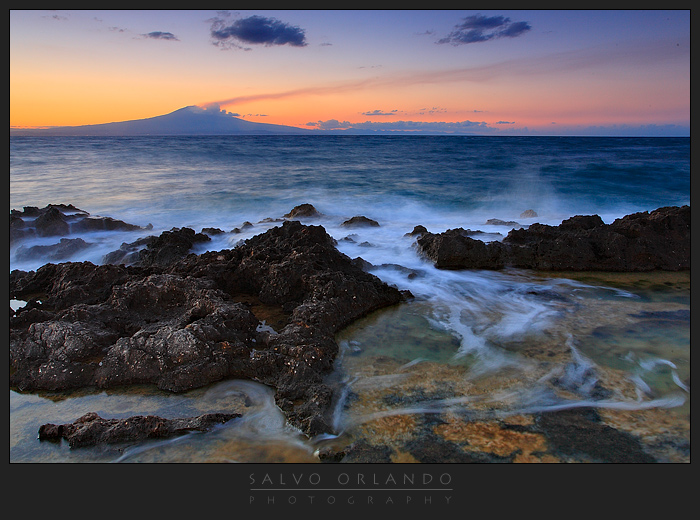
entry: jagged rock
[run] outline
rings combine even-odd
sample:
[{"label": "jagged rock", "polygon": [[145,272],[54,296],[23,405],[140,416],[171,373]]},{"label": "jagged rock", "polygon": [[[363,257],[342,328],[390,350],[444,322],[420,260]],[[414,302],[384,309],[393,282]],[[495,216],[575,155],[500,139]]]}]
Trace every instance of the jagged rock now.
[{"label": "jagged rock", "polygon": [[93,217],[88,212],[79,209],[71,204],[50,204],[43,208],[27,206],[21,211],[12,209],[10,213],[10,243],[26,238],[35,237],[66,236],[76,233],[95,231],[135,231],[152,229],[152,225],[143,227],[108,217]]},{"label": "jagged rock", "polygon": [[565,271],[644,271],[661,270],[676,271],[690,269],[690,206],[660,208],[651,212],[641,212],[625,216],[608,225],[597,215],[575,216],[562,222],[558,227],[536,223],[525,229],[513,229],[502,241],[485,243],[466,236],[463,230],[449,230],[439,234],[425,233],[417,239],[418,248],[441,269],[500,269],[505,267]]},{"label": "jagged rock", "polygon": [[195,244],[211,241],[210,237],[202,233],[196,233],[192,228],[173,228],[172,230],[163,232],[161,235],[148,242],[147,247],[139,252],[138,264],[142,265],[168,265],[180,259],[189,253]]},{"label": "jagged rock", "polygon": [[427,233],[427,229],[423,226],[422,225],[418,225],[414,227],[414,229],[410,232],[405,234],[404,236],[414,236],[421,235],[425,233]]},{"label": "jagged rock", "polygon": [[520,214],[520,218],[534,218],[538,217],[538,214],[533,209],[529,209],[524,211]]},{"label": "jagged rock", "polygon": [[102,260],[102,264],[118,264],[133,265],[139,263],[140,251],[146,247],[157,238],[154,236],[148,236],[129,243],[122,243],[119,249],[111,252],[105,255]]},{"label": "jagged rock", "polygon": [[[305,226],[295,220],[249,239],[233,249],[186,256],[172,262],[132,266],[83,263],[48,264],[32,272],[13,271],[10,275],[10,297],[29,302],[10,319],[10,385],[23,390],[55,390],[93,386],[104,388],[133,384],[154,384],[163,389],[179,392],[231,377],[256,380],[275,388],[277,402],[292,423],[311,435],[331,431],[328,415],[334,391],[324,380],[332,370],[338,348],[334,336],[343,327],[374,310],[403,301],[404,294],[368,273],[335,248],[335,242],[321,226]],[[257,329],[269,313],[284,317],[276,335]]]}]

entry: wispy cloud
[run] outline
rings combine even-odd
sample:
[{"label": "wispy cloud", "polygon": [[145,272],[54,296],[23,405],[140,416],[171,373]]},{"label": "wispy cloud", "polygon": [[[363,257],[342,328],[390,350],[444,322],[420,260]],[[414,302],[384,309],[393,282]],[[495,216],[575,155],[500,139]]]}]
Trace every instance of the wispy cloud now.
[{"label": "wispy cloud", "polygon": [[331,84],[306,87],[292,90],[263,93],[228,98],[210,102],[202,106],[214,105],[227,106],[259,101],[288,99],[309,96],[339,94],[373,88],[405,87],[419,85],[465,82],[483,83],[506,77],[512,78],[527,76],[555,74],[570,71],[579,71],[589,68],[604,68],[608,70],[615,70],[621,67],[640,66],[646,67],[653,62],[670,63],[677,60],[688,61],[689,45],[678,46],[665,42],[649,41],[645,45],[619,46],[612,50],[608,48],[590,48],[538,56],[527,59],[509,60],[480,66],[406,73],[399,73]]},{"label": "wispy cloud", "polygon": [[153,39],[165,40],[178,41],[180,40],[171,32],[155,31],[140,35],[144,38]]},{"label": "wispy cloud", "polygon": [[302,47],[307,45],[305,31],[298,27],[285,23],[274,18],[264,17],[256,15],[231,21],[229,12],[220,12],[215,18],[211,19],[210,33],[213,44],[223,49],[239,48],[249,50],[245,45],[249,44],[269,46],[278,45],[286,45]]},{"label": "wispy cloud", "polygon": [[530,30],[531,27],[528,22],[511,22],[510,18],[502,16],[486,16],[479,14],[465,17],[462,23],[456,25],[453,31],[443,38],[439,39],[436,43],[440,44],[444,44],[448,43],[455,46],[467,44],[483,42],[493,39],[508,37],[506,38],[512,38],[520,36]]}]

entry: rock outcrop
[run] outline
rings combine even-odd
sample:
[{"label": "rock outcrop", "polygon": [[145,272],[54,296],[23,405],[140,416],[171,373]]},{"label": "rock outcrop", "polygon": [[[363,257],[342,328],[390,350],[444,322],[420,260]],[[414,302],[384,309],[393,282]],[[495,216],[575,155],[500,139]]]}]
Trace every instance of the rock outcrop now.
[{"label": "rock outcrop", "polygon": [[502,241],[483,242],[472,238],[462,229],[452,229],[439,234],[423,233],[416,241],[419,250],[434,262],[436,267],[442,269],[501,269],[507,267],[557,271],[594,271],[637,272],[658,270],[677,271],[690,269],[690,206],[660,208],[654,211],[631,214],[606,225],[598,215],[570,217],[557,227],[536,223],[524,228],[511,230]]},{"label": "rock outcrop", "polygon": [[[275,388],[277,401],[291,422],[310,435],[330,431],[328,412],[334,391],[325,382],[339,350],[333,335],[343,327],[371,311],[400,302],[404,294],[365,271],[335,247],[335,241],[319,226],[306,226],[297,221],[288,221],[248,240],[233,249],[181,257],[182,251],[138,266],[96,265],[86,262],[47,264],[33,272],[13,271],[10,276],[10,297],[29,302],[10,317],[10,385],[22,390],[55,390],[93,386],[104,388],[134,384],[150,384],[178,393],[226,378],[241,378],[259,381]],[[261,327],[263,320],[277,324],[273,332]]]}]

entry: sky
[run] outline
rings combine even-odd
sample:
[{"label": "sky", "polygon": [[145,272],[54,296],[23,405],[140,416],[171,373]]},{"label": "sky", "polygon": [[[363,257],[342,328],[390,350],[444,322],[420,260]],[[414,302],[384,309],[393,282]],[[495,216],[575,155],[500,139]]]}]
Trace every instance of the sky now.
[{"label": "sky", "polygon": [[495,135],[613,135],[690,136],[690,10],[262,10],[258,11],[136,10],[10,10],[10,127],[73,126],[135,120],[166,114],[191,105],[224,112],[246,120],[315,129],[429,130]]}]

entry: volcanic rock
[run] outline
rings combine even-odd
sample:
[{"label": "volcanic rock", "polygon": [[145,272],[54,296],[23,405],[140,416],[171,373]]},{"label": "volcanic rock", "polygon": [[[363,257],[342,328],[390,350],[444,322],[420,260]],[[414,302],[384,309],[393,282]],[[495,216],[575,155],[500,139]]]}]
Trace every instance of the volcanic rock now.
[{"label": "volcanic rock", "polygon": [[284,218],[291,219],[306,218],[313,217],[317,217],[321,216],[321,215],[312,204],[304,203],[293,208],[289,213],[284,215]]},{"label": "volcanic rock", "polygon": [[625,216],[608,225],[597,215],[575,216],[562,222],[558,227],[535,223],[524,229],[513,229],[503,240],[486,243],[466,236],[463,229],[449,230],[439,234],[424,233],[416,241],[420,251],[435,262],[436,267],[444,269],[500,269],[506,267],[559,271],[645,271],[660,270],[677,271],[690,269],[690,206],[660,208],[651,212],[641,212]]},{"label": "volcanic rock", "polygon": [[372,219],[368,218],[364,216],[355,216],[347,220],[342,223],[341,226],[346,227],[379,227],[379,223]]},{"label": "volcanic rock", "polygon": [[143,227],[108,217],[99,217],[91,216],[88,212],[81,210],[70,204],[50,204],[43,208],[28,206],[24,207],[22,211],[16,210],[10,210],[10,239],[11,243],[17,240],[36,236],[40,237],[63,236],[89,231],[135,231],[152,229],[151,225]]},{"label": "volcanic rock", "polygon": [[[244,378],[258,381],[275,388],[277,404],[302,431],[312,434],[331,431],[328,415],[334,390],[325,383],[339,349],[333,337],[337,331],[372,311],[404,300],[402,293],[363,269],[335,248],[335,242],[321,226],[305,226],[295,220],[249,239],[233,249],[187,256],[167,262],[153,261],[134,266],[81,263],[47,264],[33,272],[13,271],[10,275],[10,297],[29,302],[10,319],[10,385],[22,390],[57,390],[90,386],[104,388],[134,384],[151,384],[176,393],[227,378]],[[263,320],[272,323],[274,316],[277,335],[258,328]]]},{"label": "volcanic rock", "polygon": [[59,441],[63,439],[67,440],[71,448],[75,448],[95,445],[134,442],[150,439],[159,439],[186,434],[197,431],[202,432],[241,416],[237,413],[213,413],[189,418],[167,419],[156,416],[133,416],[126,419],[103,419],[93,411],[82,416],[72,423],[57,425],[49,423],[41,426],[38,433],[39,440]]}]

